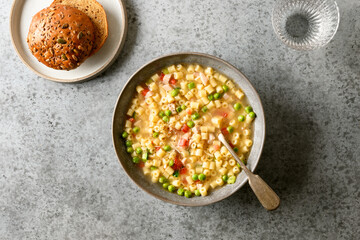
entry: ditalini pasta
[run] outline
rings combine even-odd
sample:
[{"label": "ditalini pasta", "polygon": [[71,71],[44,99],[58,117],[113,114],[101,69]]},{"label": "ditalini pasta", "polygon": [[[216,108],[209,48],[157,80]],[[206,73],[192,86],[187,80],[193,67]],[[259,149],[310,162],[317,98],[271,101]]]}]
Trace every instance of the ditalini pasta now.
[{"label": "ditalini pasta", "polygon": [[245,163],[252,145],[252,123],[256,116],[252,108],[248,103],[243,91],[229,78],[210,67],[201,66],[197,64],[179,64],[166,67],[152,76],[143,84],[136,87],[137,93],[127,111],[128,119],[125,121],[122,136],[125,140],[127,151],[132,157],[132,161],[139,166],[152,182],[158,182],[167,190],[186,197],[199,196],[206,196],[211,190],[223,185],[235,183],[236,177],[241,169],[228,151],[217,139],[217,135],[222,132],[240,158]]}]

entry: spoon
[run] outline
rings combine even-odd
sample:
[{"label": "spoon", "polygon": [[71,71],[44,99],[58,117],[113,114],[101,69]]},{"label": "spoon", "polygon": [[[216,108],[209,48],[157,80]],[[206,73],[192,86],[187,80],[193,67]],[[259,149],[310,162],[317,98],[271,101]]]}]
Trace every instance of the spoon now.
[{"label": "spoon", "polygon": [[252,173],[246,166],[238,157],[226,140],[223,134],[221,132],[218,136],[218,139],[222,142],[242,168],[247,176],[249,181],[249,184],[256,196],[264,208],[270,211],[273,210],[277,209],[280,203],[280,199],[276,193],[257,175]]}]

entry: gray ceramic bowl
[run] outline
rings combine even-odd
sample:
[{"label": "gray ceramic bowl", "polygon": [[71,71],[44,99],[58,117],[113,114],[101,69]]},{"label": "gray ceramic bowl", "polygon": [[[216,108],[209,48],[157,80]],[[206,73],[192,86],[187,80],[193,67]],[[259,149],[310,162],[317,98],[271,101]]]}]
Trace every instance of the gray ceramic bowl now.
[{"label": "gray ceramic bowl", "polygon": [[227,198],[241,188],[247,182],[247,178],[243,171],[240,173],[235,184],[229,184],[210,192],[209,196],[186,198],[164,190],[160,184],[152,183],[132,161],[131,156],[126,152],[126,148],[123,140],[121,136],[126,118],[126,112],[135,93],[136,86],[148,79],[156,72],[160,71],[164,67],[174,64],[185,63],[197,63],[204,66],[210,66],[234,80],[242,89],[246,95],[257,116],[254,122],[254,136],[253,145],[249,156],[247,165],[250,170],[254,171],[257,165],[262,152],[265,138],[265,121],[263,108],[259,97],[256,91],[247,78],[237,69],[228,63],[220,59],[210,55],[190,52],[191,53],[178,53],[165,56],[155,59],[139,69],[134,75],[132,75],[121,92],[115,107],[113,118],[113,143],[118,157],[123,168],[130,178],[142,189],[156,198],[175,204],[186,206],[201,206],[211,204]]}]

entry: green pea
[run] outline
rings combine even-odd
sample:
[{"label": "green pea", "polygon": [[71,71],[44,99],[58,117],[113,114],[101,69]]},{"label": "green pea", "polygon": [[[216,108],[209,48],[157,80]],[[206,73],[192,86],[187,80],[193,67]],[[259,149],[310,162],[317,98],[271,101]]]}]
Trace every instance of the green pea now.
[{"label": "green pea", "polygon": [[199,113],[196,112],[191,115],[191,116],[193,120],[196,120],[200,118],[200,117]]},{"label": "green pea", "polygon": [[169,117],[167,116],[165,116],[161,119],[165,122],[168,122],[169,121]]},{"label": "green pea", "polygon": [[165,113],[166,116],[170,117],[172,114],[171,110],[166,110]]},{"label": "green pea", "polygon": [[176,109],[176,110],[179,114],[183,109],[180,107],[182,106],[178,106]]},{"label": "green pea", "polygon": [[197,181],[199,176],[197,174],[193,174],[192,177],[193,180],[196,181]]},{"label": "green pea", "polygon": [[134,159],[132,159],[134,163],[139,163],[140,162],[140,158],[136,156],[134,157],[132,158]]},{"label": "green pea", "polygon": [[252,112],[253,110],[251,106],[247,106],[245,109],[245,112],[248,113]]},{"label": "green pea", "polygon": [[163,68],[165,69],[162,69],[162,73],[167,74],[169,74],[169,70],[167,68]]},{"label": "green pea", "polygon": [[140,128],[136,126],[136,127],[133,128],[133,132],[135,133],[139,133],[140,129]]},{"label": "green pea", "polygon": [[190,121],[187,122],[187,126],[191,128],[192,128],[196,125],[195,124],[194,122],[190,120]]},{"label": "green pea", "polygon": [[133,153],[134,151],[135,150],[131,147],[128,147],[127,150],[128,153]]},{"label": "green pea", "polygon": [[179,196],[183,196],[185,191],[183,188],[179,188],[177,191],[177,193]]},{"label": "green pea", "polygon": [[153,135],[154,138],[156,138],[160,135],[159,134],[158,132],[154,132]]},{"label": "green pea", "polygon": [[222,178],[223,181],[226,182],[228,181],[228,176],[227,175],[223,175]]},{"label": "green pea", "polygon": [[141,154],[142,152],[142,151],[141,147],[137,147],[139,148],[135,148],[137,149],[135,150],[137,154]]},{"label": "green pea", "polygon": [[148,152],[144,152],[142,155],[142,159],[145,163],[148,159],[149,152],[148,154]]},{"label": "green pea", "polygon": [[200,181],[204,181],[206,179],[206,175],[204,174],[200,174],[198,177],[198,178]]},{"label": "green pea", "polygon": [[159,183],[164,183],[168,180],[163,176],[161,176],[159,179]]},{"label": "green pea", "polygon": [[227,92],[229,89],[230,88],[226,85],[223,85],[222,88],[224,92]]},{"label": "green pea", "polygon": [[152,170],[156,170],[158,168],[155,166],[151,166],[150,169]]},{"label": "green pea", "polygon": [[240,150],[236,147],[233,148],[234,152],[236,152],[236,153]]},{"label": "green pea", "polygon": [[168,187],[168,191],[171,192],[173,192],[175,190],[175,186],[173,185],[169,185]]},{"label": "green pea", "polygon": [[190,90],[195,88],[196,84],[194,82],[189,82],[191,83],[188,83],[187,87],[189,88],[187,89],[191,89]]},{"label": "green pea", "polygon": [[200,196],[201,195],[200,190],[196,189],[195,191],[195,195],[198,196]]},{"label": "green pea", "polygon": [[174,165],[174,161],[171,159],[168,164],[170,167]]},{"label": "green pea", "polygon": [[253,112],[251,112],[248,114],[250,118],[255,118],[256,116],[257,115]]},{"label": "green pea", "polygon": [[234,176],[230,176],[227,181],[228,184],[232,184],[236,182],[236,177]]},{"label": "green pea", "polygon": [[210,94],[206,97],[208,97],[208,100],[213,101],[214,99],[214,95]]},{"label": "green pea", "polygon": [[129,134],[125,131],[122,133],[122,138],[127,138]]},{"label": "green pea", "polygon": [[181,105],[182,110],[185,110],[186,109],[186,105],[182,104],[184,105]]},{"label": "green pea", "polygon": [[184,194],[186,198],[191,198],[192,196],[192,192],[188,190],[187,191],[186,190]]},{"label": "green pea", "polygon": [[170,184],[168,183],[163,183],[163,185],[162,185],[164,189],[167,189]]},{"label": "green pea", "polygon": [[243,115],[239,115],[238,117],[238,121],[241,122],[243,122],[245,120],[245,116]]},{"label": "green pea", "polygon": [[158,117],[162,117],[161,118],[165,116],[165,115],[164,111],[160,111],[158,115],[160,116]]},{"label": "green pea", "polygon": [[132,145],[132,141],[131,140],[127,140],[126,142],[126,146],[129,147],[133,146]]},{"label": "green pea", "polygon": [[229,126],[228,125],[227,130],[229,133],[233,133],[234,131],[234,127],[233,126]]},{"label": "green pea", "polygon": [[214,99],[217,100],[221,98],[221,94],[219,93],[215,93],[214,95]]},{"label": "green pea", "polygon": [[235,103],[234,105],[234,109],[237,111],[241,109],[242,105],[239,103]]},{"label": "green pea", "polygon": [[171,92],[171,96],[174,97],[178,95],[179,94],[179,90],[177,87],[175,90],[174,88]]},{"label": "green pea", "polygon": [[201,111],[204,112],[204,113],[208,111],[208,109],[205,105],[204,107],[202,107]]},{"label": "green pea", "polygon": [[166,151],[170,151],[171,150],[171,146],[167,145],[163,147],[163,150]]}]

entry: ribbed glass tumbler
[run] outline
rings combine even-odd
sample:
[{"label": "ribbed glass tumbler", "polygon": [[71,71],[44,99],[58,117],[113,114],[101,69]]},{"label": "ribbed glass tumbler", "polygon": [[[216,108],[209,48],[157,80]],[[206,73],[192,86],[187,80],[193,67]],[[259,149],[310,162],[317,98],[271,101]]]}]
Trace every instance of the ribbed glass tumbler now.
[{"label": "ribbed glass tumbler", "polygon": [[274,30],[279,39],[292,48],[299,50],[312,50],[326,45],[334,36],[338,28],[340,18],[338,6],[334,0],[278,0],[275,4],[272,15],[272,22]]}]

